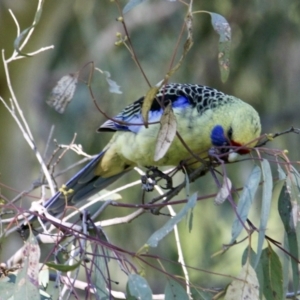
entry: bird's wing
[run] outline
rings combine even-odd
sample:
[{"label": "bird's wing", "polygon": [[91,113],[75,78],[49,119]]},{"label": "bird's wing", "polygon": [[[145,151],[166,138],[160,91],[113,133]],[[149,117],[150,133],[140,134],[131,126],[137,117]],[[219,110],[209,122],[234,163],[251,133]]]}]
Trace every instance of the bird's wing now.
[{"label": "bird's wing", "polygon": [[[227,102],[229,98],[219,91],[209,87],[193,84],[183,84],[169,83],[171,84],[164,85],[158,92],[154,100],[150,109],[148,118],[149,122],[158,122],[163,112],[162,106],[166,106],[171,101],[173,110],[174,109],[178,108],[183,109],[188,106],[193,108],[196,107],[200,115],[207,109],[213,109],[217,106]],[[143,120],[141,111],[144,100],[144,96],[133,103],[124,108],[121,112],[112,119],[108,120],[98,128],[98,132],[113,131],[129,131],[137,133],[143,125]]]},{"label": "bird's wing", "polygon": [[[158,122],[163,112],[162,106],[166,106],[170,101],[173,108],[183,108],[187,106],[196,106],[197,102],[201,100],[202,101],[203,90],[205,87],[199,85],[187,84],[167,84],[159,90],[155,98],[149,111],[149,122]],[[141,111],[144,100],[144,96],[133,103],[124,108],[120,113],[113,118],[107,121],[99,127],[98,132],[113,131],[125,131],[138,132],[143,125],[143,120]]]},{"label": "bird's wing", "polygon": [[64,209],[66,202],[71,206],[75,204],[84,199],[86,199],[105,188],[111,184],[123,175],[126,171],[122,173],[106,178],[98,176],[95,176],[94,171],[98,164],[101,159],[105,153],[105,151],[103,151],[94,158],[82,169],[69,180],[65,185],[66,186],[65,191],[72,190],[74,191],[66,196],[62,192],[58,192],[43,205],[48,209],[48,212],[54,215],[61,213]]}]

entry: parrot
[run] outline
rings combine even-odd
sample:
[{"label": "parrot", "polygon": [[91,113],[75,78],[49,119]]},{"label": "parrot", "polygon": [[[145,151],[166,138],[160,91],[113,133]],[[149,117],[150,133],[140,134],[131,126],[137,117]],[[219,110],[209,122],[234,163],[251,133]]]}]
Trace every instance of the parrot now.
[{"label": "parrot", "polygon": [[[149,168],[150,167],[175,166],[192,156],[177,136],[175,136],[165,154],[158,160],[154,159],[155,148],[160,127],[160,120],[166,106],[170,104],[175,117],[177,125],[176,130],[192,152],[204,159],[208,157],[208,151],[213,147],[224,147],[224,152],[229,151],[230,146],[247,146],[237,151],[241,155],[249,152],[248,148],[255,147],[261,132],[260,118],[256,110],[250,105],[236,97],[228,95],[211,87],[195,84],[167,83],[160,88],[157,93],[148,113],[148,127],[144,122],[142,114],[142,107],[145,97],[141,98],[124,108],[121,112],[111,119],[107,120],[98,128],[98,132],[110,132],[114,133],[107,146],[65,184],[65,188],[72,191],[66,195],[58,191],[53,197],[44,202],[44,206],[50,214],[57,215],[63,212],[66,204],[73,205],[90,197],[108,186],[125,174],[137,166]],[[188,166],[192,169],[199,167],[201,162]]]}]

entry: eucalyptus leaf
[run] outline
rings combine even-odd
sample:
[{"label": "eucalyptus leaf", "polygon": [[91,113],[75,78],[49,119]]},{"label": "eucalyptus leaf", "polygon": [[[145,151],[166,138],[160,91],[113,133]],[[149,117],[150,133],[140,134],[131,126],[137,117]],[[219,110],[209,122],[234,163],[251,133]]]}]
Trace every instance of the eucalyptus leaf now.
[{"label": "eucalyptus leaf", "polygon": [[128,280],[127,284],[128,290],[131,296],[135,297],[136,299],[151,300],[152,300],[152,292],[146,280],[141,276],[137,274],[130,274],[128,278]]},{"label": "eucalyptus leaf", "polygon": [[175,225],[181,221],[196,204],[197,202],[197,193],[195,193],[190,197],[189,197],[188,201],[182,209],[178,214],[167,221],[160,229],[153,233],[146,243],[146,245],[150,246],[151,247],[157,247],[159,241],[161,240],[168,234],[172,231]]},{"label": "eucalyptus leaf", "polygon": [[266,300],[282,300],[283,290],[283,279],[282,268],[281,263],[277,254],[273,250],[270,245],[262,251],[261,258],[261,262],[264,275],[264,287],[263,292]]},{"label": "eucalyptus leaf", "polygon": [[273,181],[271,169],[268,160],[264,159],[263,159],[261,163],[263,180],[263,185],[262,198],[260,218],[260,222],[258,240],[257,251],[257,255],[255,264],[254,269],[258,265],[260,257],[262,250],[263,244],[265,237],[265,233],[267,226],[267,224],[269,217],[271,207],[272,197]]},{"label": "eucalyptus leaf", "polygon": [[243,226],[248,216],[249,212],[251,206],[256,192],[261,178],[261,170],[258,166],[254,166],[254,167],[245,185],[237,207],[237,215],[233,223],[232,228],[232,238],[230,244],[234,243],[244,227]]},{"label": "eucalyptus leaf", "polygon": [[218,58],[221,77],[222,82],[226,82],[228,78],[230,70],[230,57],[231,35],[231,28],[229,24],[225,18],[221,15],[215,13],[209,12],[210,15],[212,20],[212,25],[214,29],[219,35],[219,49]]},{"label": "eucalyptus leaf", "polygon": [[238,279],[233,280],[226,290],[226,294],[224,300],[238,300],[236,299],[247,300],[249,299],[254,300],[259,300],[259,284],[255,271],[249,263],[247,262],[243,266],[241,271],[237,278]]},{"label": "eucalyptus leaf", "polygon": [[125,14],[131,10],[138,5],[148,0],[130,0],[125,6],[123,9],[123,14]]},{"label": "eucalyptus leaf", "polygon": [[190,299],[188,295],[181,285],[176,281],[172,279],[168,278],[167,283],[165,289],[165,300],[179,300],[177,299],[184,300],[188,300]]}]

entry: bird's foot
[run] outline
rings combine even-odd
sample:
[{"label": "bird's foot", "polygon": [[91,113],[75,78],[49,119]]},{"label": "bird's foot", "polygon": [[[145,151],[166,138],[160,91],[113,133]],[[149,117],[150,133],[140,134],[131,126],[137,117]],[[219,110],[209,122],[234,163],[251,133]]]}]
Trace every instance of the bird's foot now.
[{"label": "bird's foot", "polygon": [[156,167],[149,167],[145,175],[142,176],[141,179],[143,185],[143,189],[147,191],[153,191],[154,187],[157,183],[157,178],[166,180],[166,186],[159,186],[163,189],[172,189],[173,187],[173,185],[172,178],[163,172],[161,171]]},{"label": "bird's foot", "polygon": [[150,192],[154,190],[154,186],[156,185],[156,181],[155,178],[152,177],[146,174],[146,175],[141,176],[142,187],[144,191]]}]

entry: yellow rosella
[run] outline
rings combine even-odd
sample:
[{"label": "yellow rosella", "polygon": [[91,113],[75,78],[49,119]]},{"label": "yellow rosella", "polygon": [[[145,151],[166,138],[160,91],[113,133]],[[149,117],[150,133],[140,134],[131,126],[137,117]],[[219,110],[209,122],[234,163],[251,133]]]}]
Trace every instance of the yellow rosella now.
[{"label": "yellow rosella", "polygon": [[[148,167],[153,166],[176,166],[182,161],[192,156],[176,135],[165,155],[156,162],[154,158],[155,147],[160,126],[159,122],[163,113],[162,103],[166,107],[170,101],[177,123],[177,131],[191,151],[203,158],[207,157],[209,149],[214,146],[224,147],[223,152],[229,151],[229,146],[242,146],[253,147],[256,143],[255,139],[259,138],[261,127],[259,115],[253,107],[234,96],[230,96],[210,87],[192,84],[173,84],[164,85],[158,92],[155,98],[160,101],[154,100],[148,115],[149,125],[147,129],[143,124],[141,110],[144,97],[129,105],[111,120],[106,121],[97,131],[102,132],[115,132],[109,143],[102,151],[71,179],[66,184],[66,188],[74,190],[67,199],[69,205],[73,205],[89,197],[106,187],[136,166]],[[66,200],[65,196],[59,192],[44,204],[50,213],[59,214],[64,210]],[[244,154],[248,152],[245,148],[239,150],[240,154]],[[200,163],[189,166],[189,168],[198,167]]]}]

